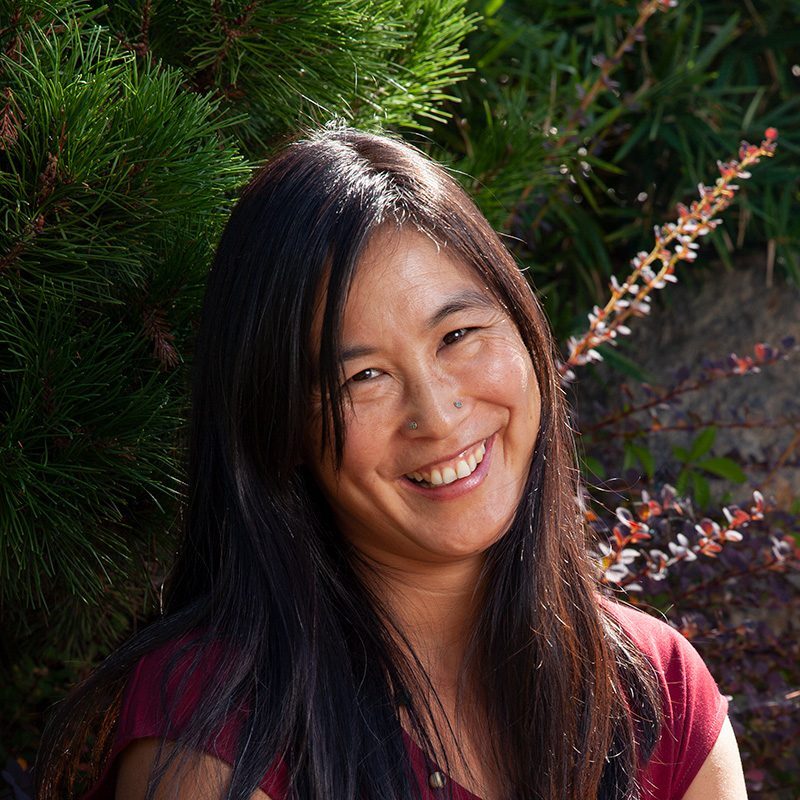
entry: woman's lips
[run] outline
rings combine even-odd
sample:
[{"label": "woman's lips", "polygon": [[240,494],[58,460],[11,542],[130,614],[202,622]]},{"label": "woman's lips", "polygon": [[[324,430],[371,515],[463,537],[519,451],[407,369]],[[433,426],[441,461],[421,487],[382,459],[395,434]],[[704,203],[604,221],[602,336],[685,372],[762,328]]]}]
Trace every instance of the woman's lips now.
[{"label": "woman's lips", "polygon": [[496,434],[492,434],[485,442],[485,450],[480,461],[472,472],[464,478],[458,478],[451,482],[433,486],[423,483],[419,483],[406,475],[402,479],[407,487],[428,498],[445,500],[459,497],[475,488],[483,482],[491,466],[491,455]]},{"label": "woman's lips", "polygon": [[483,439],[461,451],[455,456],[407,474],[409,478],[424,485],[432,485],[436,486],[451,483],[458,479],[466,478],[475,470],[484,457],[486,440]]}]

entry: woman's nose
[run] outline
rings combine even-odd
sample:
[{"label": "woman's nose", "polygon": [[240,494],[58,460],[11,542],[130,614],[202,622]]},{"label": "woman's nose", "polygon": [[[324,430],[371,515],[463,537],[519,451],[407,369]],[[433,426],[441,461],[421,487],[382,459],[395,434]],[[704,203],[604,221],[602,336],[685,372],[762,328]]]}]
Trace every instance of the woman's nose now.
[{"label": "woman's nose", "polygon": [[413,436],[426,437],[445,438],[456,428],[465,417],[466,406],[456,382],[443,377],[429,375],[417,381],[409,392],[409,401],[406,406],[408,419],[405,425],[407,431]]}]

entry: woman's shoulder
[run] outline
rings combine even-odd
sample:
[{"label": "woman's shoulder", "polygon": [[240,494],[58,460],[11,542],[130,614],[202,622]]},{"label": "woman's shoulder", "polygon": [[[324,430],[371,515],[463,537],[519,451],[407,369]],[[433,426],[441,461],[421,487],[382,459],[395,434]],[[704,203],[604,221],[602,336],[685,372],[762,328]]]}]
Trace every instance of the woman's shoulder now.
[{"label": "woman's shoulder", "polygon": [[601,601],[604,608],[618,623],[625,634],[652,665],[663,687],[667,692],[673,704],[698,697],[705,697],[712,701],[716,713],[720,694],[716,684],[700,654],[685,636],[665,621],[641,610],[616,601],[605,598]]},{"label": "woman's shoulder", "polygon": [[117,726],[117,738],[126,733],[131,739],[148,737],[177,738],[188,723],[198,707],[224,676],[219,674],[224,670],[226,643],[219,639],[212,639],[200,632],[191,632],[162,642],[139,658],[126,681]]},{"label": "woman's shoulder", "polygon": [[665,620],[645,611],[603,596],[600,604],[617,622],[626,635],[647,658],[658,672],[670,673],[677,669],[684,669],[694,665],[704,665],[701,658],[694,647],[684,635]]},{"label": "woman's shoulder", "polygon": [[[114,781],[120,755],[133,744],[149,740],[178,741],[197,712],[214,702],[214,691],[224,683],[226,673],[230,666],[232,645],[217,637],[213,638],[201,632],[193,632],[164,641],[140,657],[133,668],[125,686],[118,715],[113,745],[101,779],[84,800],[102,800],[113,797]],[[249,712],[245,703],[228,709],[223,724],[208,737],[202,748],[204,754],[232,766],[235,760],[239,735]],[[282,764],[277,764],[265,776],[260,786],[271,797],[276,799],[284,796],[285,770]]]},{"label": "woman's shoulder", "polygon": [[683,634],[661,619],[628,605],[604,598],[601,606],[618,622],[623,631],[652,666],[657,677],[662,697],[663,724],[659,742],[642,780],[645,798],[681,798],[699,770],[718,737],[727,714],[728,703],[699,653]]}]

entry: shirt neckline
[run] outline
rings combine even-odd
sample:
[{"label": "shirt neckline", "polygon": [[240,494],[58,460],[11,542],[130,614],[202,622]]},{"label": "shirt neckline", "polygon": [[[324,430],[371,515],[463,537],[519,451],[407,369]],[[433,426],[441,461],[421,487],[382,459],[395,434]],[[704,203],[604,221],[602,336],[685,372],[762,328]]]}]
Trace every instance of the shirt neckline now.
[{"label": "shirt neckline", "polygon": [[423,781],[425,789],[431,797],[438,797],[442,790],[438,790],[429,788],[428,779],[432,772],[438,771],[445,775],[447,782],[451,788],[453,800],[483,800],[478,796],[472,793],[453,779],[434,762],[430,760],[424,751],[404,728],[402,730],[402,735],[410,755],[414,773]]}]

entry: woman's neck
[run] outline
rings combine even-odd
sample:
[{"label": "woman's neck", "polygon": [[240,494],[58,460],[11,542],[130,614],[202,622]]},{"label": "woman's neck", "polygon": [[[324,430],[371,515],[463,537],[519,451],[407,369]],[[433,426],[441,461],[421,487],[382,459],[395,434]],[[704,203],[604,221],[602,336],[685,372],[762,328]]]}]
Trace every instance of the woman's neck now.
[{"label": "woman's neck", "polygon": [[[434,761],[449,764],[450,777],[482,798],[499,797],[493,748],[484,735],[487,730],[484,701],[474,676],[464,669],[466,653],[480,600],[482,558],[443,565],[389,565],[363,561],[363,578],[391,618],[390,631],[395,625],[403,636],[397,636],[397,645],[414,663],[418,660],[427,677],[408,688],[412,693],[411,703],[418,709],[426,708],[435,732],[430,730]],[[405,708],[399,709],[402,722],[413,739],[412,727]],[[422,703],[415,703],[414,694]],[[426,726],[428,721],[417,719]]]},{"label": "woman's neck", "polygon": [[448,564],[391,564],[377,563],[373,560],[364,563],[363,577],[379,600],[425,669],[437,691],[448,692],[455,687],[462,670],[466,650],[474,622],[479,596],[478,588],[482,562],[476,558]]}]

